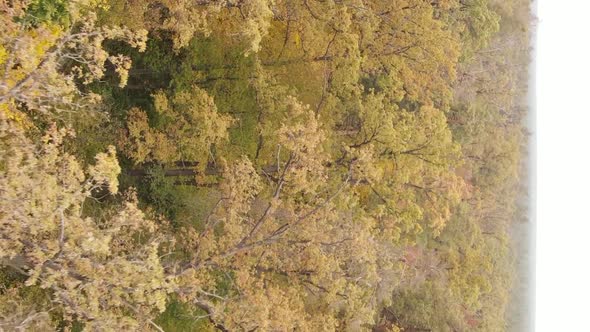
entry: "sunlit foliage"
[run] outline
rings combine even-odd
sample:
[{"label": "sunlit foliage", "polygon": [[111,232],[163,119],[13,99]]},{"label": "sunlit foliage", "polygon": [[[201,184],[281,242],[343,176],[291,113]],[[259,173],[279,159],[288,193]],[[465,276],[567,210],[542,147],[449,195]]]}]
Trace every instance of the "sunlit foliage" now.
[{"label": "sunlit foliage", "polygon": [[449,0],[351,1],[218,0],[178,1],[96,0],[0,1],[0,330],[167,331],[504,331],[514,269],[510,228],[523,212],[519,202],[526,131],[524,125],[529,14],[527,1]]}]

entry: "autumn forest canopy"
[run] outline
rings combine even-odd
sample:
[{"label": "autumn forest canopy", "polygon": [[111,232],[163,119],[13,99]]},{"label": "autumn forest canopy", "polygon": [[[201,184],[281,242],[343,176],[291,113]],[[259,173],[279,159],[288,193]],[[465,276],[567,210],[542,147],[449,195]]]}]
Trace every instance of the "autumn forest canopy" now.
[{"label": "autumn forest canopy", "polygon": [[526,130],[530,16],[528,0],[0,0],[0,331],[505,331],[513,327],[510,306],[518,282],[518,239],[513,226],[525,221],[527,134]]}]

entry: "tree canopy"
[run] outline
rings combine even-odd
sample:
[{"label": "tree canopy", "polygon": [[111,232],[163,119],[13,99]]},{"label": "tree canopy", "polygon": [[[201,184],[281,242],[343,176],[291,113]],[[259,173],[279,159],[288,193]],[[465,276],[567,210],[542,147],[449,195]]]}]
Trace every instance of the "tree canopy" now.
[{"label": "tree canopy", "polygon": [[527,135],[524,121],[530,15],[528,1],[454,0],[346,1],[222,0],[176,1],[96,0],[20,0],[0,3],[0,292],[0,330],[171,331],[503,331],[508,328],[507,310],[515,268],[511,227],[521,219],[522,172]]}]

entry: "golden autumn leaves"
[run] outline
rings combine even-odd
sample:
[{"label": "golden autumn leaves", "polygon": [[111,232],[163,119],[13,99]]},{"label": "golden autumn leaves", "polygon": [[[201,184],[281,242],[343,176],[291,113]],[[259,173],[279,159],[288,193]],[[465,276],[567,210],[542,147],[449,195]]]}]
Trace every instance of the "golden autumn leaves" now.
[{"label": "golden autumn leaves", "polygon": [[[101,20],[96,2],[73,1],[70,27],[47,21],[22,29],[14,19],[4,19],[0,28],[0,163],[0,259],[26,277],[26,286],[47,288],[65,320],[84,322],[86,330],[131,330],[162,329],[153,319],[175,298],[199,310],[200,316],[219,330],[305,331],[368,330],[376,323],[384,307],[401,303],[393,295],[413,297],[407,302],[422,304],[415,296],[456,301],[451,308],[469,307],[470,315],[491,290],[492,259],[480,259],[486,248],[474,221],[468,234],[479,244],[462,254],[451,245],[465,246],[458,218],[473,219],[480,215],[456,212],[477,199],[488,202],[489,193],[472,188],[511,177],[513,159],[494,159],[516,142],[487,146],[470,136],[482,132],[491,142],[500,129],[491,130],[492,120],[479,127],[472,120],[487,117],[489,109],[452,110],[459,60],[485,44],[495,26],[472,37],[464,25],[480,27],[497,20],[484,1],[475,2],[467,21],[460,1],[300,1],[146,1],[110,0]],[[188,161],[195,173],[209,172],[213,181],[168,186],[177,194],[191,192],[179,207],[192,218],[165,221],[144,192],[118,188],[149,184],[149,176],[134,182],[124,174],[128,167],[166,167]],[[104,133],[106,144],[91,154],[89,166],[76,157],[77,147],[64,145],[72,139],[68,115],[94,109],[101,104],[113,117]],[[122,87],[134,79],[128,50],[143,63],[149,35],[171,60],[162,71],[178,81],[154,83],[148,74],[140,93]],[[456,170],[467,167],[465,151],[504,171],[480,177],[479,185]],[[221,46],[224,59],[194,59],[204,48]],[[412,265],[402,260],[406,251],[419,247],[425,263]],[[96,91],[108,95],[112,87],[123,105],[105,105]],[[464,145],[459,144],[450,115],[469,133]],[[26,2],[10,7],[12,18],[26,14]],[[98,89],[90,83],[109,78],[108,71],[116,77]],[[178,78],[176,60],[188,74]],[[232,84],[240,85],[239,97],[230,93]],[[447,225],[455,227],[446,248]],[[163,198],[164,205],[177,204],[168,196]],[[249,148],[237,140],[252,140]],[[55,322],[41,314],[48,326]],[[150,58],[142,64],[152,70]]]}]

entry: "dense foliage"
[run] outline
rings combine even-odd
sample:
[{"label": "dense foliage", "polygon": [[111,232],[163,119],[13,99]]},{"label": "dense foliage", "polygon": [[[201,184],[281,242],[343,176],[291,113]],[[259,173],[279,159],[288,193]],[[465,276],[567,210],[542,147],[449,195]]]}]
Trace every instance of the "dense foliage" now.
[{"label": "dense foliage", "polygon": [[372,0],[368,1],[202,0],[0,0],[0,330],[195,331],[503,331],[509,329],[507,315],[515,268],[511,225],[523,219],[521,174],[527,136],[524,125],[528,55],[529,3],[524,0]]}]

